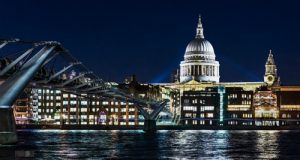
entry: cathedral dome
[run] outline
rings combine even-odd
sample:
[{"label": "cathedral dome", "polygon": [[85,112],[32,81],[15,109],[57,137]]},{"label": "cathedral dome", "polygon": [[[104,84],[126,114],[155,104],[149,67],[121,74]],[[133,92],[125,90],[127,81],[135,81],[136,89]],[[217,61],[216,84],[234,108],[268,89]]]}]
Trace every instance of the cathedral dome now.
[{"label": "cathedral dome", "polygon": [[208,41],[204,38],[203,29],[201,21],[201,17],[199,17],[199,20],[196,32],[196,36],[187,46],[185,52],[184,59],[188,61],[197,61],[201,60],[214,61],[215,59],[215,55],[213,47],[209,41]]},{"label": "cathedral dome", "polygon": [[200,38],[196,38],[193,40],[187,45],[185,53],[188,54],[214,54],[214,50],[213,47],[210,42],[204,39]]},{"label": "cathedral dome", "polygon": [[213,47],[210,42],[206,40],[203,38],[197,38],[197,37],[193,40],[187,45],[184,57],[184,59],[188,61],[189,60],[193,60],[191,61],[198,60],[206,60],[211,61],[215,60],[215,55]]},{"label": "cathedral dome", "polygon": [[201,18],[199,15],[198,26],[197,24],[196,34],[195,38],[187,45],[184,56],[184,60],[180,62],[180,82],[182,83],[187,82],[194,79],[195,81],[202,82],[219,82],[219,63],[216,59],[213,46],[212,47],[211,43],[204,38],[202,22],[201,23]]}]

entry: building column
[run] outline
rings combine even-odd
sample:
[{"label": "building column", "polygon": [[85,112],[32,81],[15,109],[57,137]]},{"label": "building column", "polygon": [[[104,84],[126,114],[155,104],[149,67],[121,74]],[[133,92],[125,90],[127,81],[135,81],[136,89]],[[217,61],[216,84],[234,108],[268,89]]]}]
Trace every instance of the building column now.
[{"label": "building column", "polygon": [[90,107],[89,103],[90,99],[89,99],[89,95],[87,95],[88,98],[86,99],[87,103],[87,125],[91,124],[90,123],[90,117],[89,119],[90,115]]},{"label": "building column", "polygon": [[186,69],[185,76],[188,76],[189,72],[188,66],[185,66]]},{"label": "building column", "polygon": [[198,76],[201,76],[202,71],[201,70],[201,65],[199,65],[198,68],[198,73],[199,71]]},{"label": "building column", "polygon": [[61,92],[60,98],[61,96],[60,100],[61,98],[60,105],[60,125],[64,125],[64,120],[65,122],[64,116],[64,112],[63,111],[64,107],[63,106],[63,102],[64,100],[62,95],[63,95]]},{"label": "building column", "polygon": [[138,109],[135,105],[135,126],[139,125],[138,124]]},{"label": "building column", "polygon": [[129,124],[129,108],[128,99],[126,99],[126,126],[130,125]]},{"label": "building column", "polygon": [[122,101],[118,100],[118,126],[120,126],[120,120],[122,115],[121,112],[121,102]]},{"label": "building column", "polygon": [[78,100],[79,102],[78,97],[76,94],[76,124],[78,125],[80,123],[79,120],[79,105]]},{"label": "building column", "polygon": [[189,74],[190,70],[189,66],[186,66],[187,70],[186,76],[188,76],[190,73]]},{"label": "building column", "polygon": [[209,66],[206,66],[206,70],[207,74],[205,75],[209,76],[210,70]]},{"label": "building column", "polygon": [[[96,113],[96,107],[91,105],[92,103],[91,104],[91,100],[90,98],[89,105],[91,113],[93,116],[93,125],[97,124],[95,122],[97,121],[95,120],[97,116]],[[102,101],[98,102],[101,103],[101,102]]]},{"label": "building column", "polygon": [[[107,116],[106,121],[106,122],[107,127],[109,125],[110,117],[111,114],[109,113],[111,112],[109,106],[108,107],[107,113],[106,118]],[[98,110],[98,119],[96,120],[100,121],[99,120],[100,116],[99,118],[100,111],[100,107]]]},{"label": "building column", "polygon": [[70,125],[70,94],[68,92],[68,125]]},{"label": "building column", "polygon": [[191,75],[194,76],[195,74],[195,66],[193,65],[191,65]]}]

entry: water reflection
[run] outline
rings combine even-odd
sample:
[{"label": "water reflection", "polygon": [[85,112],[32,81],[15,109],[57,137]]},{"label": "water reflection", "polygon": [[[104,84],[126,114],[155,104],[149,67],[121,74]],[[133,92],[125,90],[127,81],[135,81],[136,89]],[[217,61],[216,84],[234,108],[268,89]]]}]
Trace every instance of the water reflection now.
[{"label": "water reflection", "polygon": [[255,147],[257,154],[256,153],[258,159],[278,159],[279,157],[279,147],[278,140],[280,133],[280,131],[257,131],[256,134],[256,145]]},{"label": "water reflection", "polygon": [[239,159],[243,158],[248,159],[283,159],[287,158],[300,159],[300,140],[298,131],[159,131],[153,134],[147,134],[141,131],[63,131],[41,130],[32,131],[28,130],[26,131],[19,131],[19,141],[17,145],[13,146],[0,146],[0,159],[19,159],[28,158],[51,159],[55,158],[68,159],[80,159],[93,158],[97,159],[102,158],[109,159],[122,158],[126,159],[133,158],[141,159],[145,158],[148,159],[167,158],[176,159],[180,158],[193,159]]}]

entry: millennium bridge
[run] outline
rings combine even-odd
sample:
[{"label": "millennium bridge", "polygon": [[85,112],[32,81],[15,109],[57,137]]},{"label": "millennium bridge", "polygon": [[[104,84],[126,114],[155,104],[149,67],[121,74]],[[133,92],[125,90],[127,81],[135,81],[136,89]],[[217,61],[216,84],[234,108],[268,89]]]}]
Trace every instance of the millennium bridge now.
[{"label": "millennium bridge", "polygon": [[[62,90],[62,91],[78,95],[84,94],[89,95],[88,98],[101,99],[113,99],[126,100],[135,104],[144,118],[144,130],[147,132],[152,132],[156,130],[156,119],[169,100],[158,101],[146,99],[129,94],[129,92],[123,89],[122,90],[114,86],[109,82],[105,82],[86,67],[83,63],[78,60],[60,43],[56,41],[27,41],[19,39],[0,39],[0,56],[7,60],[5,65],[1,67],[0,74],[0,144],[12,144],[17,142],[16,126],[12,106],[18,97],[26,87],[42,87]],[[71,68],[80,71],[79,74],[71,79],[62,79],[60,75],[61,75],[71,69]],[[44,68],[51,68],[53,72],[50,74],[43,74],[46,69]],[[6,58],[12,54],[17,55],[12,59],[8,59]],[[150,107],[153,111],[151,113],[143,108]],[[89,81],[78,81],[83,78],[87,79]]]}]

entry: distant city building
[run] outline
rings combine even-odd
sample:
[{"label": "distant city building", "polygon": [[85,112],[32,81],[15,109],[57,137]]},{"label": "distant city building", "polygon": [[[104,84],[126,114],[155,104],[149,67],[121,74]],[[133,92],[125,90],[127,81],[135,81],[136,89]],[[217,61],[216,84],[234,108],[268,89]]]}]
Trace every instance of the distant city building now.
[{"label": "distant city building", "polygon": [[[196,37],[189,43],[184,54],[184,59],[171,77],[171,83],[145,84],[138,82],[135,76],[127,77],[124,82],[119,84],[113,83],[115,86],[131,95],[148,100],[153,100],[160,101],[164,99],[169,99],[169,102],[160,115],[157,122],[161,122],[162,117],[171,117],[171,125],[196,126],[291,126],[300,125],[300,86],[281,86],[273,54],[270,50],[265,66],[265,74],[262,75],[263,81],[259,82],[220,82],[219,67],[219,63],[216,59],[214,50],[210,42],[204,39],[203,28],[200,16],[199,18],[196,33]],[[127,100],[122,100],[114,98],[99,98],[94,95],[79,94],[67,93],[62,90],[45,88],[28,88],[27,96],[22,95],[16,102],[14,106],[16,122],[19,124],[42,124],[67,125],[143,125],[144,119],[137,106]],[[74,70],[69,74],[64,73],[60,78],[64,82],[77,76]],[[6,59],[1,61],[0,69],[11,62]],[[78,79],[79,81],[89,83],[90,79]],[[150,106],[144,106],[146,111],[151,111]],[[39,73],[42,74],[47,74],[43,68]]]},{"label": "distant city building", "polygon": [[217,88],[207,88],[206,90],[202,91],[184,91],[181,100],[182,111],[181,112],[181,123],[184,125],[217,125],[219,122],[219,118],[218,120],[219,115],[220,101],[220,94],[217,92]]},{"label": "distant city building", "polygon": [[[215,53],[211,44],[204,37],[201,17],[199,17],[195,39],[190,42],[187,47],[184,56],[184,60],[180,64],[180,74],[179,81],[174,80],[170,83],[158,84],[173,90],[177,90],[180,103],[179,112],[174,112],[174,116],[181,116],[178,124],[187,125],[249,125],[264,126],[299,125],[300,108],[297,108],[300,103],[296,99],[300,99],[300,86],[280,86],[280,79],[277,73],[277,69],[272,52],[270,51],[265,66],[264,82],[219,82],[219,62],[215,60]],[[173,99],[173,104],[177,104],[178,99]],[[179,106],[170,105],[171,109]]]}]

